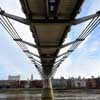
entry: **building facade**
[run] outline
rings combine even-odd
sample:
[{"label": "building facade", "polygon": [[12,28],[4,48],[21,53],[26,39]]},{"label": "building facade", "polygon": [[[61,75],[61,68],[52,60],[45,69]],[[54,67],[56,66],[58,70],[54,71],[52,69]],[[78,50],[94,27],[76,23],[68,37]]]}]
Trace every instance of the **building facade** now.
[{"label": "building facade", "polygon": [[20,75],[12,76],[14,75],[9,75],[8,78],[8,80],[12,80],[19,81],[20,79]]},{"label": "building facade", "polygon": [[88,89],[100,89],[100,78],[89,78],[91,79],[87,79],[86,86]]}]

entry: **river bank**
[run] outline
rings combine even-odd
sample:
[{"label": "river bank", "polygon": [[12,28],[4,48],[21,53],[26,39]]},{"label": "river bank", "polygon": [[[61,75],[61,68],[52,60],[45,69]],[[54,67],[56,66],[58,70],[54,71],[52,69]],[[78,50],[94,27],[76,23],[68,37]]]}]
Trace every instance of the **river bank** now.
[{"label": "river bank", "polygon": [[[87,89],[89,90],[85,89],[74,89],[72,90],[54,90],[54,94],[55,100],[100,100],[100,89]],[[0,100],[41,100],[41,95],[42,89],[38,89],[34,88],[28,89],[23,88],[19,89],[4,89],[0,90]]]},{"label": "river bank", "polygon": [[[100,94],[100,89],[53,89],[54,91],[54,93],[59,93],[63,92],[70,93],[87,93]],[[4,92],[2,93],[7,92],[13,92],[11,93],[18,92],[22,92],[27,91],[37,93],[41,93],[42,92],[42,88],[7,88],[9,89],[4,88],[2,89],[0,89],[0,93]]]}]

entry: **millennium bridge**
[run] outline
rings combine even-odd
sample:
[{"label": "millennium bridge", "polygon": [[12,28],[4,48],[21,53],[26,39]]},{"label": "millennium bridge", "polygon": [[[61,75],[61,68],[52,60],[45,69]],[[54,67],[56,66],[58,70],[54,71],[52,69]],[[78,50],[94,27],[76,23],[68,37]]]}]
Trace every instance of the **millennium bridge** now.
[{"label": "millennium bridge", "polygon": [[[70,55],[85,39],[100,23],[100,11],[98,11],[94,14],[90,15],[84,15],[84,17],[76,19],[77,14],[80,13],[80,9],[85,0],[20,0],[21,6],[22,6],[22,10],[26,17],[27,18],[23,18],[19,16],[12,15],[7,12],[2,9],[4,8],[0,8],[0,23],[11,36],[13,39],[19,46],[22,50],[27,56],[30,60],[35,66],[39,72],[43,80],[43,90],[41,98],[43,100],[54,100],[53,90],[52,87],[51,78],[55,73],[57,69],[64,60],[70,56]],[[22,39],[17,32],[10,21],[9,18],[17,21],[26,25],[28,25],[30,26],[30,30],[35,41],[35,44],[31,43],[28,42]],[[71,27],[72,25],[76,25],[89,20],[90,20],[89,24],[86,27],[78,37],[74,40],[66,44],[63,44],[63,43],[69,32],[70,30],[71,32]],[[35,54],[28,49],[27,49],[26,45],[28,45],[38,50],[39,55]],[[70,48],[61,54],[59,54],[60,50],[63,48],[68,47],[66,46],[70,46]],[[36,56],[40,60],[35,59]]]}]

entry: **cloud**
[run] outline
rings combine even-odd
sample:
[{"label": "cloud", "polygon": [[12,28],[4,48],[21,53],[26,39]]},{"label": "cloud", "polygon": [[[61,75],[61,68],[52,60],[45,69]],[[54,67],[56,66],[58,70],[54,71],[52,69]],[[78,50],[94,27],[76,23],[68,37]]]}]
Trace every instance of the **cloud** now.
[{"label": "cloud", "polygon": [[[64,61],[58,69],[55,76],[56,77],[65,76],[63,77],[74,76],[83,75],[89,76],[90,74],[94,74],[99,72],[100,69],[99,68],[100,64],[98,60],[99,59],[94,59],[89,57],[89,54],[93,54],[95,52],[99,49],[100,45],[99,41],[93,41],[94,43],[90,45],[90,43],[87,43],[90,41],[91,35],[90,35],[75,51],[76,52],[73,52],[71,56]],[[4,62],[1,62],[2,66],[4,66],[6,70],[10,70],[8,72],[10,73],[15,71],[16,73],[20,73],[23,77],[24,79],[24,76],[27,77],[33,72],[34,73],[34,77],[39,77],[36,68],[31,69],[33,68],[31,66],[28,62],[27,65],[25,62],[27,62],[26,59],[26,57],[22,57],[23,56],[19,55],[20,57],[16,57],[17,60],[18,58],[18,62],[23,60],[20,60],[25,58],[25,60],[24,64],[22,64],[23,62],[18,64],[17,62],[13,62],[13,56],[10,60],[10,56],[9,58],[3,58],[3,60],[1,56],[1,61],[5,60],[5,64]],[[12,14],[17,15],[22,17],[26,17],[25,16],[21,9],[20,2],[17,0],[1,0],[0,3],[3,10],[3,7],[6,11]],[[35,43],[29,28],[29,26],[24,25],[18,22],[11,20],[15,28],[19,34],[22,38],[22,39],[30,42]],[[87,0],[85,1],[87,5],[84,4],[84,6],[80,15],[78,16],[80,17],[84,15],[87,15],[95,13],[99,8],[100,10],[100,1],[98,0],[93,1],[89,0]],[[76,38],[81,32],[88,23],[87,21],[86,23],[78,25],[74,27],[72,27],[72,31],[69,33],[68,34],[69,36],[65,39],[65,43],[66,43]],[[38,54],[37,50],[36,50],[32,48],[27,46],[31,51]],[[60,53],[67,51],[68,48],[63,48]],[[87,6],[88,10],[87,12],[87,10],[85,6]],[[13,42],[12,45],[15,45]],[[12,49],[15,50],[15,49],[16,48]],[[5,55],[3,56],[7,57]],[[5,51],[3,52],[5,53]]]},{"label": "cloud", "polygon": [[69,70],[67,70],[69,66],[73,66],[72,65],[71,57],[68,58],[64,60],[66,61],[62,62],[62,63],[57,70],[55,76],[53,77],[58,78],[60,78],[62,76],[67,77],[67,71]]},{"label": "cloud", "polygon": [[92,53],[92,52],[96,52],[99,48],[100,50],[100,41],[94,41],[94,42],[90,48],[92,49],[88,50]]}]

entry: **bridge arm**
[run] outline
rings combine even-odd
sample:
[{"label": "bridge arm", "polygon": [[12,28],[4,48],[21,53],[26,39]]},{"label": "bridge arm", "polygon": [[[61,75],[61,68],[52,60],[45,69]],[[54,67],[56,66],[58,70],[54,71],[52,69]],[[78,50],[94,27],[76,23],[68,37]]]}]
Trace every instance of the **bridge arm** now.
[{"label": "bridge arm", "polygon": [[73,21],[72,20],[73,25],[76,25],[89,20],[98,16],[100,16],[100,11],[96,12],[96,14],[93,14],[82,18],[76,19]]},{"label": "bridge arm", "polygon": [[[77,39],[73,41],[66,44],[60,46],[60,47],[52,45],[50,46],[46,45],[40,46],[38,47],[45,48],[63,48],[68,46],[78,41],[83,41],[85,39]],[[31,43],[24,41],[21,39],[14,39],[14,41],[18,41],[26,44],[35,48],[37,48],[37,46]],[[25,52],[32,54],[31,52],[27,51]],[[34,54],[33,53],[33,55],[34,55]],[[36,55],[35,54],[35,56],[36,56]]]},{"label": "bridge arm", "polygon": [[27,57],[32,60],[30,61],[35,61],[39,63],[40,64],[42,63],[31,56]]},{"label": "bridge arm", "polygon": [[76,42],[76,40],[71,42],[70,42],[66,44],[60,46],[60,48],[63,48],[68,46]]},{"label": "bridge arm", "polygon": [[39,72],[41,76],[44,76],[43,71],[42,73],[41,65],[38,64],[34,61],[32,61],[35,66]]},{"label": "bridge arm", "polygon": [[23,50],[23,52],[28,53],[31,55],[32,55],[36,57],[41,58],[39,56],[33,53],[28,50]]},{"label": "bridge arm", "polygon": [[37,48],[37,46],[31,43],[24,41],[21,39],[14,39],[14,41],[18,41],[26,44],[35,48]]},{"label": "bridge arm", "polygon": [[27,19],[20,17],[10,14],[6,13],[5,11],[0,8],[0,15],[2,15],[9,18],[17,21],[27,25],[30,25],[30,21]]},{"label": "bridge arm", "polygon": [[73,20],[61,19],[32,19],[31,21],[27,19],[13,15],[7,13],[3,10],[0,8],[0,15],[2,15],[9,18],[13,19],[24,24],[29,25],[32,23],[30,22],[35,23],[64,23],[68,25],[76,25],[89,20],[98,16],[100,16],[100,11],[96,12],[96,14],[94,14],[81,18]]}]

